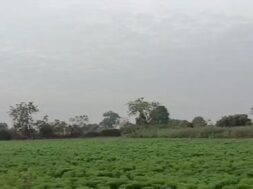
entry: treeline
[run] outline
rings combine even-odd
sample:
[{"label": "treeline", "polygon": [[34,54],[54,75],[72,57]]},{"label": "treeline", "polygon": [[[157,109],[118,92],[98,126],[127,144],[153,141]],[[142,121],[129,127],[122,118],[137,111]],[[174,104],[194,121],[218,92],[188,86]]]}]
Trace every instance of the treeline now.
[{"label": "treeline", "polygon": [[120,123],[121,117],[116,113],[112,111],[109,111],[103,114],[103,120],[99,124],[95,124],[89,123],[89,119],[87,115],[78,115],[70,118],[68,122],[57,119],[50,121],[47,115],[42,118],[43,119],[34,120],[33,115],[38,112],[39,112],[39,108],[32,102],[25,103],[24,101],[20,103],[10,107],[9,115],[12,119],[13,124],[11,128],[5,123],[0,123],[0,139],[4,140],[17,139],[44,139],[67,138],[92,137],[105,136],[121,136],[120,131],[116,128]]},{"label": "treeline", "polygon": [[135,116],[135,123],[130,123],[127,119],[123,119],[118,113],[111,111],[105,112],[103,115],[103,120],[99,123],[93,124],[89,123],[89,119],[87,115],[78,115],[70,118],[68,122],[59,120],[50,121],[47,115],[38,120],[34,120],[33,115],[39,111],[39,108],[32,102],[27,103],[23,102],[10,107],[9,114],[14,124],[10,127],[5,123],[0,123],[0,140],[21,139],[42,139],[65,138],[98,137],[103,136],[114,137],[119,136],[148,137],[152,136],[160,137],[158,129],[159,129],[166,133],[165,129],[169,129],[167,137],[179,135],[185,137],[194,137],[202,135],[206,137],[213,135],[214,128],[219,132],[222,130],[217,128],[245,127],[252,126],[252,120],[245,114],[240,114],[225,116],[223,117],[214,124],[209,120],[205,120],[202,116],[195,117],[192,121],[171,119],[167,108],[163,105],[157,102],[151,102],[147,101],[143,98],[139,98],[135,100],[127,103],[129,116]]}]

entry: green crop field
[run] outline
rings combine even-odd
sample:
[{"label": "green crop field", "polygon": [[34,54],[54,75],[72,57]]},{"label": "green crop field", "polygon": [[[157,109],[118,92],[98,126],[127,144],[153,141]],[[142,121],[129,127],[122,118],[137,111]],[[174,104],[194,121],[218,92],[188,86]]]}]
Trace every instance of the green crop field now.
[{"label": "green crop field", "polygon": [[86,189],[90,188],[105,189],[138,189],[143,188],[148,189],[203,189],[207,188],[214,189],[246,189],[253,188],[253,140],[249,139],[244,140],[204,139],[120,139],[94,139],[72,140],[18,141],[0,142],[0,189],[51,189]]}]

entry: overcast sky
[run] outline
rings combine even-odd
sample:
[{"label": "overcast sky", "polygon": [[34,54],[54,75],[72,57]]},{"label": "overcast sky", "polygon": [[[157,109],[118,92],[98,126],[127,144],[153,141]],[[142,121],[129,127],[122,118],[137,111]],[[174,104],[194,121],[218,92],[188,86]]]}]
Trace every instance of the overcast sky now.
[{"label": "overcast sky", "polygon": [[9,122],[8,112],[9,106],[24,101],[33,101],[39,106],[41,111],[40,116],[48,114],[52,119],[56,118],[66,120],[74,115],[87,114],[92,122],[100,121],[102,112],[109,110],[117,111],[123,116],[127,115],[127,101],[143,96],[148,100],[158,101],[167,106],[173,118],[190,119],[197,115],[215,120],[225,114],[248,113],[253,101],[253,0],[247,0],[78,0],[0,0],[0,122]]}]

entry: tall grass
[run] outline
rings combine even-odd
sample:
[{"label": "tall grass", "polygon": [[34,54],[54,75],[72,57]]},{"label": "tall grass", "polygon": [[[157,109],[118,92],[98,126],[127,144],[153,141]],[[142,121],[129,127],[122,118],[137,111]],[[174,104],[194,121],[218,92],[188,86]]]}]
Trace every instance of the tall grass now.
[{"label": "tall grass", "polygon": [[158,128],[154,127],[150,128],[140,128],[126,134],[126,136],[130,137],[139,138],[160,138],[158,137],[165,138],[253,138],[253,128],[252,126],[244,127],[237,127],[223,128],[212,126],[208,126],[210,127],[198,128]]}]

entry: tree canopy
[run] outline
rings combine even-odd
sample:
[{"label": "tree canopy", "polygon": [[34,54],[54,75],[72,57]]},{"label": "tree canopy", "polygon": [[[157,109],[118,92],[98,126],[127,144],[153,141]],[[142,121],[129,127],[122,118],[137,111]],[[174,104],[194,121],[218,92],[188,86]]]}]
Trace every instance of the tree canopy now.
[{"label": "tree canopy", "polygon": [[8,124],[6,123],[0,123],[0,130],[7,129],[8,129]]},{"label": "tree canopy", "polygon": [[33,114],[39,111],[38,107],[31,102],[26,103],[24,102],[19,103],[21,104],[16,104],[16,106],[14,107],[12,106],[11,105],[9,114],[12,119],[13,119],[14,127],[17,131],[19,131],[26,137],[31,137],[31,135],[33,131],[33,119],[32,114]]},{"label": "tree canopy", "polygon": [[157,125],[162,124],[168,124],[169,120],[169,114],[167,108],[164,106],[157,106],[156,108],[151,111],[150,116],[150,123],[155,125],[159,124]]},{"label": "tree canopy", "polygon": [[112,111],[107,111],[109,112],[105,112],[103,115],[104,118],[100,124],[103,128],[110,129],[114,128],[115,126],[119,124],[120,120],[120,118],[119,114]]},{"label": "tree canopy", "polygon": [[192,121],[192,127],[203,127],[207,126],[207,123],[203,117],[199,116],[197,117],[195,117]]},{"label": "tree canopy", "polygon": [[151,112],[155,109],[160,105],[158,102],[151,102],[145,101],[143,97],[142,97],[132,101],[131,100],[128,104],[129,114],[129,116],[136,116],[136,124],[139,125],[145,125],[149,124],[152,119],[151,118]]},{"label": "tree canopy", "polygon": [[72,122],[72,124],[80,126],[82,126],[86,125],[89,121],[89,119],[87,115],[78,115],[80,116],[76,116],[72,118],[70,118],[70,122]]},{"label": "tree canopy", "polygon": [[248,118],[248,115],[244,114],[235,114],[237,115],[232,115],[221,117],[223,118],[217,121],[216,126],[223,127],[228,127],[243,126],[247,126],[252,125],[252,120]]}]

